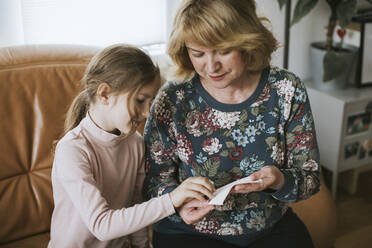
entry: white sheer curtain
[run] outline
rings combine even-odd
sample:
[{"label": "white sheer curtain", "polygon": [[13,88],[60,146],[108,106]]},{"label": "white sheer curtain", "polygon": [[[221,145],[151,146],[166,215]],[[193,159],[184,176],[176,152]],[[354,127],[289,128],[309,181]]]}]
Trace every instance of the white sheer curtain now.
[{"label": "white sheer curtain", "polygon": [[[1,10],[1,15],[14,15],[8,16],[8,20],[23,24],[21,25],[15,25],[18,29],[18,36],[22,32],[23,41],[18,40],[17,44],[82,44],[104,46],[115,43],[122,42],[138,45],[158,44],[166,42],[168,33],[169,19],[169,13],[167,13],[167,4],[169,0],[0,0],[1,1],[12,1],[11,7],[12,13],[6,13],[6,10]],[[15,30],[6,30],[6,27],[0,27],[0,31],[5,29],[5,35],[12,32],[14,36]],[[13,1],[18,1],[19,10],[17,11]],[[19,17],[15,17],[15,13],[20,13]]]}]

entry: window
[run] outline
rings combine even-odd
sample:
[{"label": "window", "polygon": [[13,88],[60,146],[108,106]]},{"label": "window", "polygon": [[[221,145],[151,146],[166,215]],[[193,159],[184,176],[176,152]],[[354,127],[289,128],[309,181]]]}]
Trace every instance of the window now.
[{"label": "window", "polygon": [[15,0],[19,1],[20,15],[22,26],[19,31],[23,33],[23,44],[80,44],[104,46],[115,43],[123,42],[138,45],[142,45],[157,44],[166,42],[167,36],[167,27],[168,23],[166,11],[167,11],[167,0],[56,0]]}]

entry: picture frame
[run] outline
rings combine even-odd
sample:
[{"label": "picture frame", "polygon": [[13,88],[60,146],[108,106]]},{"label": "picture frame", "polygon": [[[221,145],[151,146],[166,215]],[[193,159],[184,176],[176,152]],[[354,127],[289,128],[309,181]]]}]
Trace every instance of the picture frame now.
[{"label": "picture frame", "polygon": [[346,131],[346,136],[362,133],[365,133],[369,131],[370,130],[371,118],[371,113],[367,112],[363,112],[363,113],[356,114],[348,116],[347,120]]},{"label": "picture frame", "polygon": [[360,23],[360,43],[358,60],[356,72],[356,82],[358,87],[372,86],[372,10],[369,10],[360,14],[353,18],[355,21]]}]

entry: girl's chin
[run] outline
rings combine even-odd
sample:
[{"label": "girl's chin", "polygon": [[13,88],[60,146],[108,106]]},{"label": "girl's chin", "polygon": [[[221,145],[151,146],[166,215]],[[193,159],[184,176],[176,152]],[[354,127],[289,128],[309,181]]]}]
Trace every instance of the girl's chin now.
[{"label": "girl's chin", "polygon": [[121,134],[125,136],[128,136],[136,132],[136,128],[138,127],[132,127],[132,128],[128,130],[128,129],[121,131]]}]

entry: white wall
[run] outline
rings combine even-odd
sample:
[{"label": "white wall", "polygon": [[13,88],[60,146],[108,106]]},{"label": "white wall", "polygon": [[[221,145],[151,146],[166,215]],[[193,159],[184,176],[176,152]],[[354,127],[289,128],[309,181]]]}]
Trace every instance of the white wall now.
[{"label": "white wall", "polygon": [[[296,74],[303,79],[308,79],[311,77],[310,58],[310,42],[324,40],[326,32],[325,28],[327,21],[329,8],[325,1],[320,1],[310,14],[305,17],[298,23],[291,27],[290,32],[289,52],[288,63],[288,69]],[[272,64],[282,67],[283,65],[284,50],[285,16],[285,7],[280,12],[279,6],[276,0],[256,0],[258,8],[272,23],[273,29],[273,33],[282,46],[273,56]],[[292,3],[292,14],[296,3],[298,0],[294,0]]]},{"label": "white wall", "polygon": [[280,46],[278,50],[273,54],[272,59],[272,64],[281,67],[283,66],[284,50],[284,39],[285,11],[284,7],[281,11],[276,0],[256,0],[257,6],[257,11],[259,16],[263,16],[269,19],[271,23],[271,29],[274,35],[278,41]]},{"label": "white wall", "polygon": [[[310,58],[310,42],[324,40],[326,32],[325,28],[327,21],[329,8],[325,1],[320,1],[310,14],[305,17],[298,23],[291,27],[290,32],[289,52],[288,63],[288,69],[296,74],[303,79],[308,79],[311,77]],[[256,0],[259,13],[269,18],[272,24],[272,30],[275,36],[280,43],[281,47],[273,54],[272,64],[281,67],[283,66],[284,51],[285,17],[285,7],[280,12],[280,9],[277,0]],[[292,3],[292,14],[296,3],[298,0],[294,0]]]},{"label": "white wall", "polygon": [[176,11],[178,7],[181,2],[181,0],[167,0],[167,12],[168,14],[166,18],[167,18],[167,37],[169,37],[171,30],[172,25],[174,16]]},{"label": "white wall", "polygon": [[[325,1],[319,1],[315,9],[313,9],[311,13],[306,16],[298,23],[292,26],[290,32],[289,66],[289,70],[295,73],[304,80],[311,78],[310,57],[310,44],[314,41],[324,41],[326,36],[326,27],[328,19],[329,8]],[[293,10],[297,0],[292,2],[292,6]]]},{"label": "white wall", "polygon": [[5,46],[15,45],[19,45],[23,43],[24,38],[23,33],[23,26],[21,20],[21,7],[20,0],[14,0],[10,1],[4,0],[0,0],[0,47]]}]

